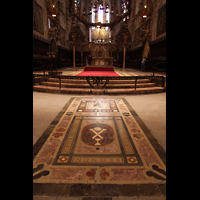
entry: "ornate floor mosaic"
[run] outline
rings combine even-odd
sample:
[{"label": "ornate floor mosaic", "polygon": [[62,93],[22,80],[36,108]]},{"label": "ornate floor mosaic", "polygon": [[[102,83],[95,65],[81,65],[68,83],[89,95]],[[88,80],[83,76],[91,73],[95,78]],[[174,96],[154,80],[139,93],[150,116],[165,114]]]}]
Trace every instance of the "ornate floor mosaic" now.
[{"label": "ornate floor mosaic", "polygon": [[120,99],[110,98],[71,98],[41,137],[33,149],[33,183],[69,183],[100,184],[130,184],[165,183],[166,180],[165,153],[161,146],[157,142],[148,129],[136,113],[124,98]]}]

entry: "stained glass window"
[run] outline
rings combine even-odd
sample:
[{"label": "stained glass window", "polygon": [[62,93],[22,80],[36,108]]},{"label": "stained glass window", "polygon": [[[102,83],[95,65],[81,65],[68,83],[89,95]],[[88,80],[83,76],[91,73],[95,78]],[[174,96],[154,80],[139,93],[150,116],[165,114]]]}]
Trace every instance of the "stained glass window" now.
[{"label": "stained glass window", "polygon": [[[129,5],[129,1],[127,0],[121,0],[121,9],[122,7],[121,11],[121,15],[122,15],[127,12],[128,12]],[[123,21],[127,20],[125,19],[129,19],[129,18],[128,16],[124,18]]]},{"label": "stained glass window", "polygon": [[78,8],[80,5],[80,0],[74,0],[74,3],[75,13],[79,11]]},{"label": "stained glass window", "polygon": [[103,22],[103,18],[104,12],[103,6],[100,4],[98,12],[98,22],[104,23]]}]

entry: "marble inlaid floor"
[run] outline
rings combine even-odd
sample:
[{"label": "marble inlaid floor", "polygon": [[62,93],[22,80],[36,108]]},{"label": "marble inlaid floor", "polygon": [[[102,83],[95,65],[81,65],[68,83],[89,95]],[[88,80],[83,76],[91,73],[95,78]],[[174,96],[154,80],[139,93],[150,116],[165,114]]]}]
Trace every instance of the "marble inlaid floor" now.
[{"label": "marble inlaid floor", "polygon": [[128,103],[125,98],[83,98],[71,98],[49,126],[37,143],[33,146],[33,183],[64,183],[69,184],[73,183],[92,184],[164,184],[166,180],[165,152],[152,135],[148,129],[134,110]]}]

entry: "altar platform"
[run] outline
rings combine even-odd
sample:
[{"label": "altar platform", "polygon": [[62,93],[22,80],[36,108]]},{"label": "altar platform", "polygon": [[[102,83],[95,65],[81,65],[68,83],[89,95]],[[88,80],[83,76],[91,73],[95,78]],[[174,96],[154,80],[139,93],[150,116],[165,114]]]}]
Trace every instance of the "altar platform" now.
[{"label": "altar platform", "polygon": [[113,70],[115,69],[111,66],[101,66],[89,65],[91,66],[87,66],[83,69],[85,70],[75,75],[76,76],[104,76],[115,77],[119,77],[120,75]]},{"label": "altar platform", "polygon": [[84,70],[85,71],[114,71],[114,67],[112,66],[107,66],[93,65],[89,65],[85,67]]},{"label": "altar platform", "polygon": [[[118,68],[113,67],[115,71],[83,71],[85,68],[79,69],[76,71],[70,70],[72,71],[66,69],[66,71],[62,70],[62,74],[52,75],[47,75],[33,73],[33,90],[40,92],[56,93],[77,94],[107,94],[111,95],[120,94],[137,94],[165,92],[166,86],[166,74],[161,74],[155,73],[154,77],[151,72],[135,71],[126,69],[126,71],[122,71]],[[89,76],[80,75],[84,72],[90,72]],[[110,72],[118,74],[115,76],[108,76]],[[102,72],[106,74],[103,77],[101,74]],[[92,74],[97,72],[97,75]]]},{"label": "altar platform", "polygon": [[[141,71],[140,69],[132,68],[125,68],[125,71],[122,71],[122,68],[114,66],[100,66],[102,68],[105,68],[112,67],[116,73],[117,73],[121,76],[152,76],[153,74],[153,72],[151,71],[146,71],[148,70]],[[71,70],[74,68],[70,67],[66,67],[57,69],[57,72],[61,72],[63,75],[70,76],[74,76],[81,72],[83,72],[86,67],[96,67],[94,68],[100,67],[96,65],[88,65],[90,66],[85,66],[77,68],[76,67],[76,71]],[[40,75],[45,74],[47,75],[50,71],[51,70],[46,70],[45,73],[42,71],[34,71],[33,74]],[[166,72],[155,72],[154,75],[157,76],[162,76],[166,77]]]},{"label": "altar platform", "polygon": [[[113,57],[92,57],[92,60],[91,65],[98,66],[106,66],[104,67],[109,66],[113,66]],[[86,56],[86,66],[89,66],[88,61]]]}]

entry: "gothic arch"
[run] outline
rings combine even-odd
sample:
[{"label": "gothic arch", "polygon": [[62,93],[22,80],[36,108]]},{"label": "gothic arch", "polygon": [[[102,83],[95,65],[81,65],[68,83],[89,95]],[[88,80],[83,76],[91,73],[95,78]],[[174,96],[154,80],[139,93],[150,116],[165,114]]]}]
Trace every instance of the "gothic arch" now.
[{"label": "gothic arch", "polygon": [[[111,6],[110,0],[103,0],[103,4],[105,9],[105,5],[108,4],[110,10]],[[97,0],[92,0],[92,2],[91,3],[93,7],[94,3],[97,3],[99,1]]]}]

